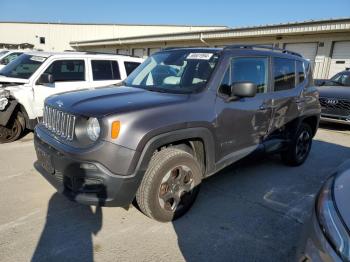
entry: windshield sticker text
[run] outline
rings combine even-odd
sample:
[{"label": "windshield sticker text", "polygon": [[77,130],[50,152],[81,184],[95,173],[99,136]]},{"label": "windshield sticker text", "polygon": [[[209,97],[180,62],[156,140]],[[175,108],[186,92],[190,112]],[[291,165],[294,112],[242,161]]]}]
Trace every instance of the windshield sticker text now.
[{"label": "windshield sticker text", "polygon": [[211,53],[190,53],[187,57],[187,59],[202,60],[208,60],[214,55]]},{"label": "windshield sticker text", "polygon": [[45,58],[44,57],[36,56],[32,56],[30,59],[30,60],[38,62],[44,62],[45,60]]}]

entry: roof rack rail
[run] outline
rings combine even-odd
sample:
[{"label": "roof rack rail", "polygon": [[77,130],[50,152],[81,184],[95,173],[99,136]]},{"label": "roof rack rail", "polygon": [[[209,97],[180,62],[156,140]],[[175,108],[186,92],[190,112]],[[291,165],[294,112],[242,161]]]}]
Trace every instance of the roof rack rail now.
[{"label": "roof rack rail", "polygon": [[99,55],[97,54],[106,55],[115,55],[122,56],[131,57],[140,58],[140,57],[132,55],[122,54],[110,53],[106,52],[102,52],[88,51],[82,51],[83,53],[88,54],[92,54],[92,55],[94,54]]},{"label": "roof rack rail", "polygon": [[286,49],[274,47],[275,46],[257,45],[231,45],[227,46],[223,49],[265,49],[275,51],[279,51],[283,53],[288,54],[294,55],[300,57],[302,57],[302,55],[296,52],[291,51]]}]

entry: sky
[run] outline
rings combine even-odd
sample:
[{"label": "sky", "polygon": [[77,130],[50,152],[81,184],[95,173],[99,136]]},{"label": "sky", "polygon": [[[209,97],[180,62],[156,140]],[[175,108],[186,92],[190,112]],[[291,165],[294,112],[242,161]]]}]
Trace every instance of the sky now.
[{"label": "sky", "polygon": [[164,24],[187,25],[222,25],[232,27],[237,27],[311,20],[350,17],[350,0],[291,0],[287,1],[275,0],[242,0],[238,1],[232,0],[199,0],[130,0],[126,1],[110,0],[20,0],[11,1],[0,0],[0,21],[23,21],[46,22],[109,23],[134,24]]}]

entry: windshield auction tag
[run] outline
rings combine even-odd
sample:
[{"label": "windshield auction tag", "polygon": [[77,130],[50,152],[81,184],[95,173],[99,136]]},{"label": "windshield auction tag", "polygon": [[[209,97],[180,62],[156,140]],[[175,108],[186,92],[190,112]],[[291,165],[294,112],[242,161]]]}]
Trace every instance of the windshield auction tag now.
[{"label": "windshield auction tag", "polygon": [[190,53],[187,57],[187,59],[200,60],[209,60],[213,55],[213,53]]},{"label": "windshield auction tag", "polygon": [[45,57],[36,56],[32,56],[30,59],[30,60],[38,62],[44,62],[45,61]]}]

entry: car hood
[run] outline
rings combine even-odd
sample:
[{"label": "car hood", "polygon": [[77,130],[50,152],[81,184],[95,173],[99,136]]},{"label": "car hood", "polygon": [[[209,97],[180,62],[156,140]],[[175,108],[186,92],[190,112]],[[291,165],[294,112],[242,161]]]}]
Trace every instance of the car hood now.
[{"label": "car hood", "polygon": [[62,111],[70,112],[70,113],[88,116],[101,117],[107,115],[139,110],[143,110],[150,107],[157,107],[185,101],[188,97],[188,95],[182,94],[176,94],[155,92],[137,88],[121,86],[122,87],[112,86],[110,87],[102,88],[91,90],[86,90],[63,93],[49,97],[46,101],[46,103],[57,108],[62,108]]},{"label": "car hood", "polygon": [[349,206],[350,194],[350,161],[347,161],[346,164],[341,167],[339,172],[335,179],[334,186],[334,199],[338,210],[340,215],[345,223],[348,229],[350,230],[350,210]]},{"label": "car hood", "polygon": [[17,78],[13,78],[0,75],[0,87],[3,86],[8,86],[10,84],[28,84],[29,82],[29,80],[27,79]]},{"label": "car hood", "polygon": [[350,87],[338,86],[320,86],[322,87],[317,87],[318,92],[319,90],[320,97],[332,98],[345,99],[350,99]]}]

